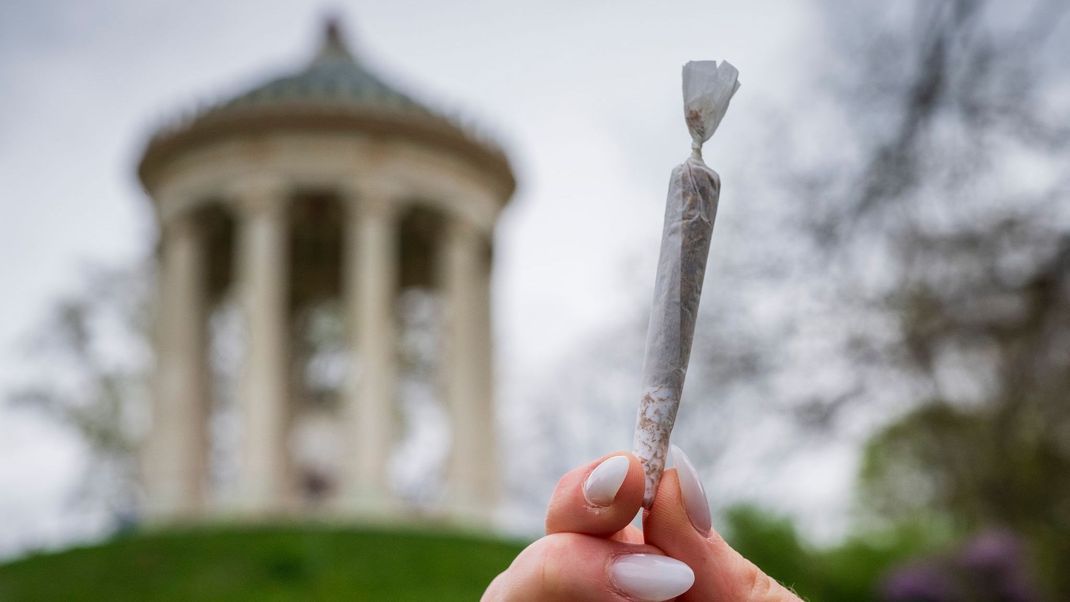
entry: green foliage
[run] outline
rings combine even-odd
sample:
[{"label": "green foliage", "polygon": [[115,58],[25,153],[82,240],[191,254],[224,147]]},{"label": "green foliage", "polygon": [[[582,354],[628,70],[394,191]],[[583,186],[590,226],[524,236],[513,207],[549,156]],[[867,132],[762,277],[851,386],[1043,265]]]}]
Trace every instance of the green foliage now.
[{"label": "green foliage", "polygon": [[1046,401],[1042,394],[1013,396],[968,409],[937,402],[925,404],[878,433],[866,447],[860,479],[860,493],[866,507],[878,518],[899,523],[925,516],[942,517],[949,527],[962,535],[993,527],[1009,528],[1026,540],[1038,579],[1060,600],[1070,594],[1070,574],[1066,571],[1070,550],[1070,473],[1070,454],[1058,435],[1067,418],[1066,410]]},{"label": "green foliage", "polygon": [[339,529],[322,526],[278,526],[194,530],[133,535],[92,547],[32,557],[0,567],[0,600],[246,600],[269,601],[298,600],[476,600],[495,575],[506,568],[523,547],[521,543],[441,533]]},{"label": "green foliage", "polygon": [[860,492],[864,505],[873,516],[893,520],[904,520],[933,508],[958,510],[958,520],[962,521],[966,515],[975,520],[981,510],[976,507],[983,499],[983,473],[993,460],[985,456],[987,434],[982,421],[977,417],[946,404],[932,403],[923,406],[881,431],[866,444],[859,478]]},{"label": "green foliage", "polygon": [[833,547],[819,548],[808,546],[800,539],[791,521],[750,506],[736,506],[726,513],[725,535],[734,548],[780,582],[790,587],[805,599],[826,602],[855,602],[873,599],[880,580],[890,569],[905,560],[937,550],[948,543],[940,530],[933,530],[919,524],[907,524],[883,531],[856,535]]},{"label": "green foliage", "polygon": [[775,577],[784,584],[794,588],[805,581],[811,554],[800,541],[794,526],[789,519],[773,515],[751,506],[735,506],[726,513],[726,537],[736,549],[767,573]]}]

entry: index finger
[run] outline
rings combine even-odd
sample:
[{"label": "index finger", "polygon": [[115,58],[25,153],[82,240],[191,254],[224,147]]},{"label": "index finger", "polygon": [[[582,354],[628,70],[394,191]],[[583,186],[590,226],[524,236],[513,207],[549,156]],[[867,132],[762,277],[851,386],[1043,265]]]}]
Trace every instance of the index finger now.
[{"label": "index finger", "polygon": [[644,516],[644,535],[647,542],[661,549],[668,555],[688,564],[696,574],[695,586],[681,599],[687,602],[713,600],[728,602],[801,602],[798,597],[737,552],[711,527],[708,503],[697,473],[684,453],[674,446],[672,452],[675,467],[665,472],[658,489],[653,506]]}]

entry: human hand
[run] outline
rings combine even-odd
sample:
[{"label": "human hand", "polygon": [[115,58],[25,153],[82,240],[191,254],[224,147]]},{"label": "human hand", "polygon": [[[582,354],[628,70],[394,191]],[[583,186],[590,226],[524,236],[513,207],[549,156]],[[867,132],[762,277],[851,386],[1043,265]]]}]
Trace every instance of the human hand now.
[{"label": "human hand", "polygon": [[798,598],[731,548],[711,527],[709,507],[696,471],[683,453],[674,446],[672,454],[675,467],[665,471],[652,509],[644,513],[644,526],[642,531],[629,524],[642,505],[643,475],[639,460],[627,452],[610,455],[570,471],[560,480],[550,502],[546,522],[546,536],[531,544],[492,582],[482,598],[484,602],[554,601],[558,600],[631,602],[663,600],[737,602],[800,602]]}]

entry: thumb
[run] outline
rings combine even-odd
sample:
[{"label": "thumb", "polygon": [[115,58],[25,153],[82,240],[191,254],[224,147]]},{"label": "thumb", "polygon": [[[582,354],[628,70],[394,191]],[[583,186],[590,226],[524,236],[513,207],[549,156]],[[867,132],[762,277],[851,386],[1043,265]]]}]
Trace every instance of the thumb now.
[{"label": "thumb", "polygon": [[[640,462],[634,455],[624,452],[617,452],[576,468],[562,477],[553,493],[546,517],[546,529],[548,534],[566,532],[605,536],[610,536],[628,528],[629,524],[639,511],[643,493],[643,474]],[[633,534],[627,531],[633,540],[643,541],[637,532]]]}]

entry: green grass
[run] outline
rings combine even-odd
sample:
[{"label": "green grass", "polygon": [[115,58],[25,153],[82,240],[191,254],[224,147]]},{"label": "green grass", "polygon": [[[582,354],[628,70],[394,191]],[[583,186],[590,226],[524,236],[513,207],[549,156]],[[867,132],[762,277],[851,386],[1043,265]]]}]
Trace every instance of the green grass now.
[{"label": "green grass", "polygon": [[477,600],[489,581],[509,564],[524,544],[463,535],[396,530],[363,530],[301,525],[210,528],[130,535],[100,545],[29,557],[0,567],[0,597],[1,601],[46,600],[247,600],[270,601],[297,600],[359,600],[424,601]]}]

